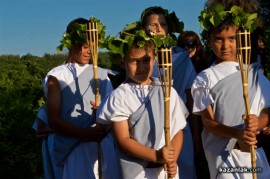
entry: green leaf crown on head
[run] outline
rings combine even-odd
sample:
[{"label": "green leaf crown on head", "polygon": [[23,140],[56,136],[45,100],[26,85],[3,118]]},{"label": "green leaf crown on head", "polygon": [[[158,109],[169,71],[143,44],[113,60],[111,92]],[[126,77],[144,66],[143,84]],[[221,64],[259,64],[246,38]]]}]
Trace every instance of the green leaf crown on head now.
[{"label": "green leaf crown on head", "polygon": [[159,47],[167,47],[174,46],[175,44],[175,40],[169,35],[168,34],[165,38],[163,35],[152,35],[146,32],[141,26],[140,22],[138,21],[133,23],[129,24],[119,33],[120,37],[107,37],[106,40],[106,47],[110,54],[110,59],[113,61],[122,61],[126,53],[135,45],[140,48],[143,48],[147,42],[147,41],[151,41],[155,44],[156,52]]},{"label": "green leaf crown on head", "polygon": [[257,13],[250,14],[243,11],[242,7],[236,6],[237,5],[232,6],[230,10],[224,10],[224,7],[220,4],[218,3],[213,5],[209,10],[209,8],[205,8],[204,10],[200,12],[200,16],[198,18],[201,25],[204,29],[205,31],[209,31],[211,29],[219,26],[222,22],[228,18],[231,18],[232,22],[238,27],[243,29],[250,30],[251,32],[257,28]]},{"label": "green leaf crown on head", "polygon": [[[73,45],[81,45],[87,43],[88,41],[86,34],[87,28],[87,24],[82,24],[76,23],[72,25],[71,30],[69,33],[64,33],[60,42],[61,44],[55,49],[59,52],[63,51],[64,48],[70,49]],[[100,21],[100,20],[94,17],[90,17],[89,21],[93,22],[97,22],[98,28],[99,47],[102,48],[106,47],[105,46],[104,43],[105,43],[104,39],[106,26],[103,25]]]}]

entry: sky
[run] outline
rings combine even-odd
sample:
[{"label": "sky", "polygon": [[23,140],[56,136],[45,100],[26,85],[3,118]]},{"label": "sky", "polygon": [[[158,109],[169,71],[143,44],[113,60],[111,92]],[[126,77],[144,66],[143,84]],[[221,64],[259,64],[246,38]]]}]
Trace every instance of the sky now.
[{"label": "sky", "polygon": [[129,23],[139,20],[142,11],[149,6],[161,6],[167,9],[171,12],[174,11],[179,19],[184,22],[185,25],[184,30],[192,30],[199,34],[202,30],[198,21],[198,17],[204,5],[205,0],[0,0],[0,55],[14,54],[15,55],[23,55],[30,54],[38,56],[42,56],[46,53],[53,54],[57,53],[56,48],[60,43],[60,41],[68,23],[75,18],[82,17],[88,19],[92,16],[98,18],[106,27],[106,35],[115,36]]}]

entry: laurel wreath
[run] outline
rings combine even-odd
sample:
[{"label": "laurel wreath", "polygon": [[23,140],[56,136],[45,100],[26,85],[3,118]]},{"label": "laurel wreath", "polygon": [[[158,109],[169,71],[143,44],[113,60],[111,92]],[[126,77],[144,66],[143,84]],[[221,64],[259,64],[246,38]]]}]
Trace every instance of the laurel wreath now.
[{"label": "laurel wreath", "polygon": [[[71,32],[69,33],[64,33],[60,42],[61,44],[56,48],[57,52],[59,52],[63,51],[64,48],[70,49],[73,45],[81,45],[87,43],[88,40],[86,35],[87,25],[85,24],[79,24],[75,23],[71,28]],[[104,39],[105,39],[105,32],[106,26],[103,25],[100,21],[100,20],[94,17],[90,17],[89,21],[96,22],[97,22],[98,26],[98,35],[99,41],[98,39],[99,46],[100,48],[104,48],[106,43]]]},{"label": "laurel wreath", "polygon": [[[168,34],[165,38],[163,35],[156,35],[147,33],[141,26],[140,22],[138,21],[137,21],[127,25],[126,26],[119,34],[119,35],[124,37],[123,38],[117,37],[107,37],[106,40],[106,48],[109,52],[111,61],[118,61],[116,62],[122,61],[125,55],[125,52],[129,51],[133,45],[137,45],[137,47],[142,48],[144,47],[148,40],[149,41],[153,41],[155,45],[156,51],[157,53],[157,49],[163,47],[168,47],[175,46],[176,42],[175,42],[174,38],[169,35]],[[132,33],[128,33],[133,29],[134,30]]]},{"label": "laurel wreath", "polygon": [[242,8],[236,5],[232,6],[230,10],[226,11],[222,5],[218,3],[213,5],[210,9],[206,8],[202,11],[201,10],[200,15],[198,18],[201,25],[204,29],[204,30],[209,31],[211,28],[219,26],[225,19],[230,18],[231,18],[233,23],[240,28],[248,30],[252,31],[251,32],[257,28],[257,13],[252,14],[244,12]]}]

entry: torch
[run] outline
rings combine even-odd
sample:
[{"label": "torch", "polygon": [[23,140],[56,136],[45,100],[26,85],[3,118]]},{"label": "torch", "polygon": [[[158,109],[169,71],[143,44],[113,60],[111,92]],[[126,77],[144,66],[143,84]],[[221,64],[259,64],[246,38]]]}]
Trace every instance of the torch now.
[{"label": "torch", "polygon": [[159,76],[163,91],[164,99],[164,126],[165,140],[165,144],[166,146],[170,146],[171,145],[170,138],[170,98],[172,83],[172,49],[170,48],[160,48],[158,51],[158,64]]},{"label": "torch", "polygon": [[[246,114],[249,115],[250,113],[250,106],[248,94],[248,78],[249,68],[251,53],[251,46],[250,31],[245,29],[242,29],[237,31],[236,37],[237,53],[237,57],[239,64],[241,74],[243,90],[243,95],[245,103]],[[251,145],[250,147],[251,159],[251,164],[254,169],[256,166],[255,152],[254,145]],[[255,172],[252,173],[253,179],[257,179],[257,176]]]},{"label": "torch", "polygon": [[[100,101],[100,96],[98,82],[98,24],[96,21],[95,23],[93,19],[92,16],[87,24],[87,35],[88,43],[90,51],[93,64],[94,80],[94,85],[95,101],[95,105],[96,109],[98,108]],[[98,148],[98,169],[99,179],[102,179],[102,174],[101,155],[101,145],[99,142],[97,146]]]}]

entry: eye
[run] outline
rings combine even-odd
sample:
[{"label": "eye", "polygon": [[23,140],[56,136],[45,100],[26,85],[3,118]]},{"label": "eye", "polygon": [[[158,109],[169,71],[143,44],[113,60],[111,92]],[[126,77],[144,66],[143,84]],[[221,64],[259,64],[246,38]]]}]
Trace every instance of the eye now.
[{"label": "eye", "polygon": [[150,63],[150,58],[145,58],[144,60],[143,58],[143,63],[148,64]]},{"label": "eye", "polygon": [[236,40],[236,36],[232,36],[228,39],[232,42]]},{"label": "eye", "polygon": [[157,27],[157,25],[155,24],[149,24],[148,26],[150,30],[155,30]]},{"label": "eye", "polygon": [[135,59],[129,59],[129,61],[127,62],[134,64],[138,63],[137,62],[137,60]]},{"label": "eye", "polygon": [[161,25],[163,28],[168,26],[167,25],[166,23],[165,23],[161,23]]},{"label": "eye", "polygon": [[84,44],[83,47],[85,49],[89,48],[88,44]]},{"label": "eye", "polygon": [[214,40],[214,42],[219,43],[217,42],[222,42],[222,39],[219,37],[215,37]]}]

